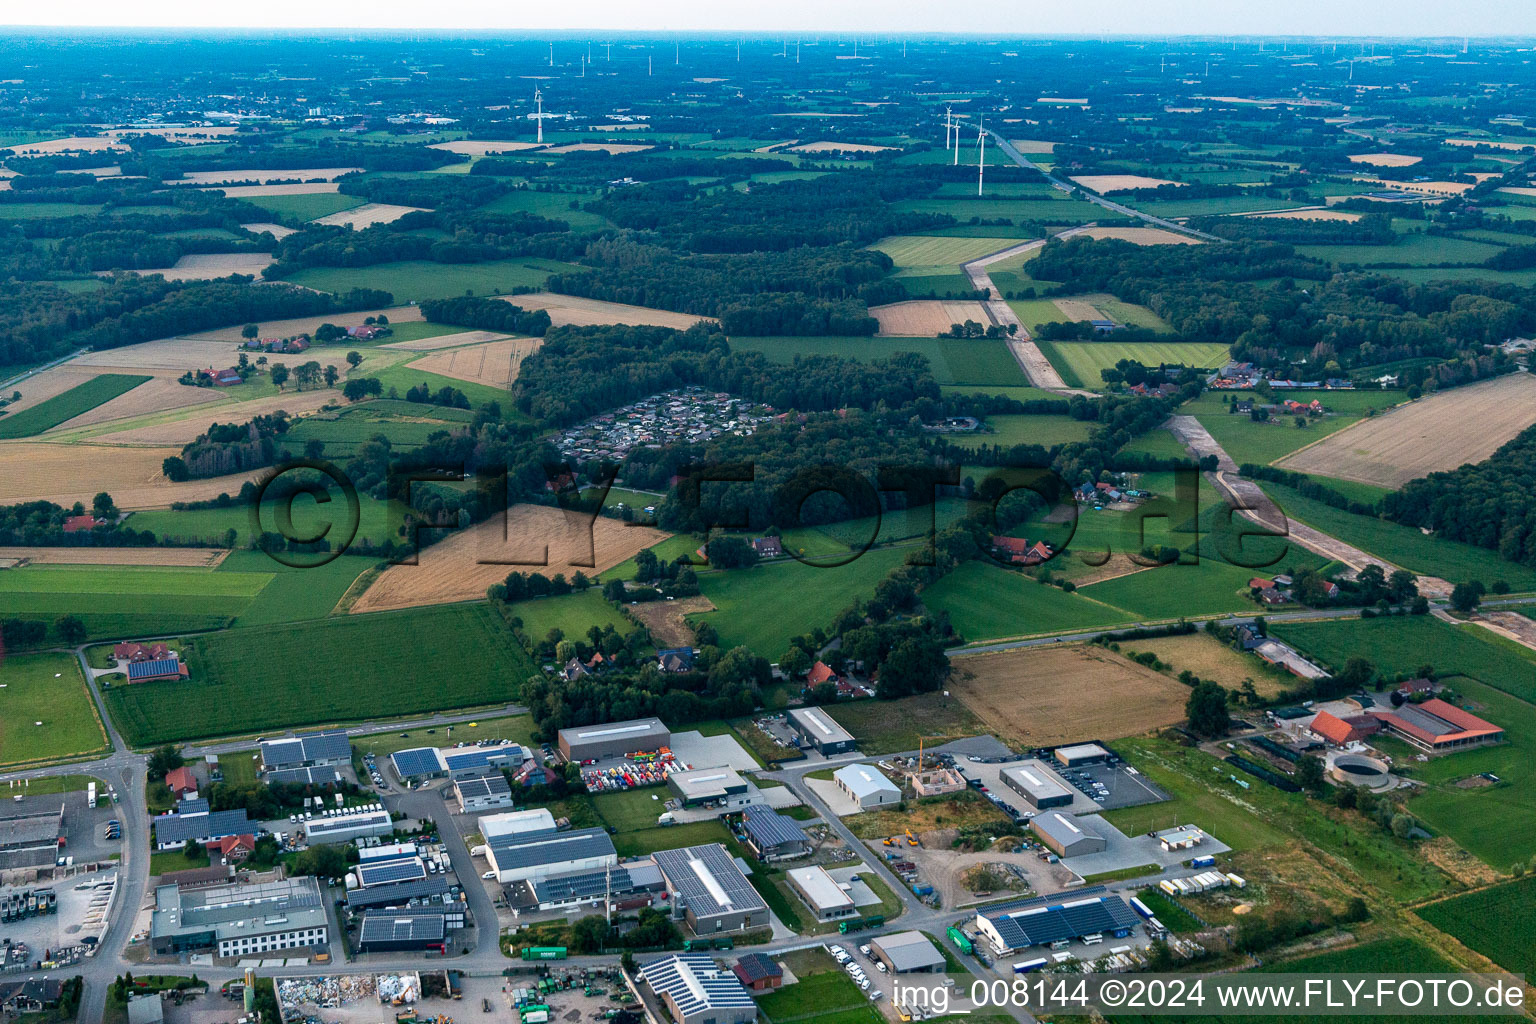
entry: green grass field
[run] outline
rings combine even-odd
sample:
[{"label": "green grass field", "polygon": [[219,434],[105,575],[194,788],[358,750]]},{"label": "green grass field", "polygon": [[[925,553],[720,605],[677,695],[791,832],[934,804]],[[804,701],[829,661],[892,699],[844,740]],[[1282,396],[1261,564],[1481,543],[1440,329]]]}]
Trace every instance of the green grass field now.
[{"label": "green grass field", "polygon": [[920,267],[958,266],[967,262],[1025,242],[1028,238],[952,237],[921,235],[898,235],[883,239],[871,246],[889,255],[898,267]]},{"label": "green grass field", "polygon": [[651,786],[621,792],[596,794],[592,798],[595,809],[605,824],[611,825],[622,833],[657,828],[657,818],[666,808],[666,801],[671,795],[666,786]]},{"label": "green grass field", "polygon": [[1480,264],[1501,250],[1502,246],[1459,238],[1414,233],[1399,235],[1398,241],[1391,245],[1374,246],[1364,245],[1297,245],[1296,252],[1340,266],[1351,264],[1366,266],[1377,264],[1401,264],[1418,267],[1452,264]]},{"label": "green grass field", "polygon": [[903,561],[910,548],[876,548],[840,567],[820,568],[793,561],[761,565],[745,570],[706,572],[698,577],[702,593],[713,602],[717,610],[696,617],[713,625],[719,633],[722,650],[744,645],[773,662],[782,654],[792,637],[828,624],[830,617],[859,598],[872,595],[875,585]]},{"label": "green grass field", "polygon": [[271,571],[227,572],[210,570],[133,566],[30,565],[0,573],[0,616],[51,622],[62,615],[77,615],[85,625],[88,639],[116,639],[222,627],[245,610],[273,579]]},{"label": "green grass field", "polygon": [[1508,970],[1528,977],[1536,972],[1536,877],[1526,877],[1505,884],[1450,898],[1421,908],[1416,912],[1423,920],[1453,936]]},{"label": "green grass field", "polygon": [[[1293,489],[1280,484],[1264,483],[1263,488],[1287,515],[1411,571],[1437,576],[1456,582],[1481,579],[1487,586],[1503,579],[1517,592],[1536,591],[1536,570],[1500,557],[1496,551],[1421,533],[1418,529],[1375,518],[1357,515],[1305,497]],[[1321,481],[1332,487],[1333,481]]]},{"label": "green grass field", "polygon": [[[1402,400],[1402,392],[1344,391],[1321,394],[1326,413],[1322,418],[1308,419],[1306,427],[1296,428],[1293,415],[1275,414],[1269,422],[1255,422],[1248,413],[1230,413],[1224,393],[1209,392],[1179,408],[1181,413],[1194,415],[1239,465],[1246,463],[1268,464],[1356,422],[1371,410],[1384,412]],[[1235,394],[1238,399],[1254,398],[1249,393]],[[1310,401],[1312,395],[1300,395],[1297,400]],[[1277,394],[1276,403],[1286,396]]]},{"label": "green grass field", "polygon": [[931,611],[947,611],[956,630],[971,641],[1108,626],[1133,621],[1137,616],[1079,593],[1067,593],[986,561],[974,560],[965,563],[923,592],[924,603]]},{"label": "green grass field", "polygon": [[516,287],[541,287],[553,272],[580,270],[575,265],[547,259],[529,257],[514,259],[464,264],[444,264],[427,261],[407,261],[354,268],[324,267],[306,268],[286,278],[293,283],[323,291],[344,292],[356,287],[373,288],[391,293],[396,304],[462,296],[469,292],[484,296],[511,292]]},{"label": "green grass field", "polygon": [[472,417],[468,411],[408,402],[392,402],[385,400],[344,408],[334,416],[320,414],[302,417],[286,436],[286,441],[299,451],[308,441],[317,440],[324,444],[324,457],[332,460],[349,458],[364,443],[379,435],[386,437],[395,448],[421,446],[435,433],[463,431]]},{"label": "green grass field", "polygon": [[1051,342],[1052,351],[1048,354],[1060,373],[1064,368],[1055,361],[1059,358],[1072,373],[1089,388],[1103,386],[1102,369],[1113,368],[1121,359],[1130,359],[1154,367],[1160,364],[1193,366],[1200,368],[1215,368],[1223,364],[1230,354],[1227,346],[1214,343],[1127,343],[1111,341],[1097,342]]},{"label": "green grass field", "polygon": [[535,641],[543,640],[551,629],[558,628],[566,638],[585,642],[588,631],[591,627],[605,628],[611,625],[621,634],[628,634],[636,629],[635,624],[626,618],[603,597],[599,589],[594,588],[583,593],[532,599],[512,604],[507,610],[509,614],[522,619],[525,633]]},{"label": "green grass field", "polygon": [[[186,510],[166,509],[149,509],[132,513],[126,523],[136,530],[147,530],[164,539],[199,542],[214,546],[223,546],[229,530],[235,530],[235,546],[245,546],[254,536],[251,505],[236,502],[227,507]],[[296,498],[290,506],[296,535],[312,536],[328,524],[341,524],[345,518],[341,493],[336,491],[331,502],[320,503],[309,497]],[[359,492],[357,538],[381,541],[391,534],[392,526],[390,503]],[[276,499],[262,504],[259,521],[271,530],[278,505]]]},{"label": "green grass field", "polygon": [[82,756],[104,751],[108,742],[82,675],[78,660],[71,654],[52,653],[31,655],[9,655],[0,665],[0,764],[1,766]]},{"label": "green grass field", "polygon": [[386,396],[393,387],[402,398],[413,387],[424,384],[434,393],[444,387],[451,387],[465,394],[472,406],[478,406],[495,401],[510,419],[512,410],[509,390],[447,377],[411,368],[403,364],[396,364],[362,374],[379,379]]},{"label": "green grass field", "polygon": [[732,349],[762,352],[776,363],[790,364],[797,357],[815,355],[834,355],[866,361],[885,358],[900,352],[918,352],[929,360],[935,380],[942,385],[960,385],[980,389],[1027,385],[1027,380],[1006,345],[1000,341],[961,339],[870,337],[806,337],[732,337]]},{"label": "green grass field", "polygon": [[863,700],[840,703],[830,712],[841,725],[858,738],[860,751],[866,754],[884,754],[918,749],[920,739],[934,747],[945,739],[957,739],[986,733],[986,728],[961,701],[936,692],[894,700]]},{"label": "green grass field", "polygon": [[22,438],[36,435],[89,411],[133,389],[152,378],[143,375],[103,374],[67,390],[21,412],[0,416],[0,439]]},{"label": "green grass field", "polygon": [[250,627],[195,638],[189,645],[190,680],[114,687],[107,696],[110,712],[130,742],[139,746],[203,736],[234,735],[281,728],[482,705],[512,700],[536,669],[488,604],[447,606],[324,619],[297,626]]},{"label": "green grass field", "polygon": [[366,202],[362,198],[338,193],[320,193],[314,194],[259,196],[244,200],[277,216],[303,221],[307,221],[356,208]]},{"label": "green grass field", "polygon": [[1086,440],[1095,424],[1090,421],[1073,419],[1065,415],[1005,415],[988,416],[986,423],[993,432],[952,435],[949,440],[963,448],[976,448],[995,445],[1007,447],[1025,444],[1034,444],[1048,447],[1059,444]]}]

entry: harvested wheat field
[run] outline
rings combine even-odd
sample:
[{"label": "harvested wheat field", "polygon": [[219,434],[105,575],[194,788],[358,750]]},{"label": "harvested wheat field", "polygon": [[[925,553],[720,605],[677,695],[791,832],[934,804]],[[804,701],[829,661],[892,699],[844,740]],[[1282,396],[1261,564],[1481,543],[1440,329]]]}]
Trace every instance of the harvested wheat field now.
[{"label": "harvested wheat field", "polygon": [[339,184],[332,182],[305,182],[299,183],[251,185],[205,186],[199,187],[222,191],[227,198],[254,198],[280,196],[339,193]]},{"label": "harvested wheat field", "polygon": [[279,224],[267,222],[254,222],[240,225],[244,229],[259,234],[263,232],[270,233],[275,239],[280,240],[290,235],[297,233],[296,229],[286,227]]},{"label": "harvested wheat field", "polygon": [[4,410],[7,416],[11,416],[91,380],[105,372],[96,368],[79,365],[77,360],[38,373],[4,389],[6,396],[19,391],[23,398],[6,406]]},{"label": "harvested wheat field", "polygon": [[542,346],[542,338],[510,338],[505,340],[488,342],[436,352],[408,364],[408,369],[437,374],[468,382],[501,388],[508,387],[517,376],[522,360]]},{"label": "harvested wheat field", "polygon": [[1275,465],[1301,472],[1331,476],[1395,489],[1408,481],[1438,470],[1451,470],[1463,464],[1480,462],[1536,420],[1536,377],[1521,371],[1488,381],[1433,394],[1374,417],[1364,419],[1278,461]]},{"label": "harvested wheat field", "polygon": [[46,141],[21,144],[9,147],[19,156],[51,155],[69,152],[99,152],[124,150],[128,147],[107,137],[80,137],[76,136]]},{"label": "harvested wheat field", "polygon": [[361,172],[363,168],[355,167],[329,167],[290,169],[243,169],[188,172],[180,179],[176,179],[172,184],[203,186],[251,182],[266,184],[277,182],[311,182],[317,179],[331,181],[350,173]]},{"label": "harvested wheat field", "polygon": [[0,561],[10,560],[16,563],[97,565],[196,567],[216,567],[228,556],[229,548],[153,548],[69,547],[0,547]]},{"label": "harvested wheat field", "polygon": [[180,447],[136,448],[97,445],[20,442],[0,444],[0,505],[45,499],[67,506],[79,501],[89,506],[97,493],[109,491],[119,508],[130,510],[166,506],[174,502],[214,499],[222,493],[237,494],[245,480],[256,477],[252,473],[174,483],[166,479],[160,470],[166,457],[180,454]]},{"label": "harvested wheat field", "polygon": [[1181,722],[1190,690],[1174,680],[1098,646],[1074,645],[955,657],[949,689],[996,735],[1012,746],[1050,746],[1087,737],[1110,740]]},{"label": "harvested wheat field", "polygon": [[603,142],[605,143],[579,143],[549,148],[546,152],[555,153],[588,152],[606,152],[612,155],[632,154],[647,151],[655,147],[649,144],[631,143]]},{"label": "harvested wheat field", "polygon": [[214,341],[174,338],[151,341],[85,354],[72,360],[65,367],[91,367],[101,372],[111,369],[123,369],[176,378],[189,370],[201,368],[220,368],[233,365],[238,357],[239,328],[233,328],[235,339]]},{"label": "harvested wheat field", "polygon": [[1141,245],[1178,244],[1199,244],[1199,240],[1185,235],[1159,228],[1131,227],[1091,227],[1080,233],[1092,239],[1118,239]]},{"label": "harvested wheat field", "polygon": [[[389,308],[356,311],[260,322],[260,334],[264,337],[285,337],[301,333],[313,334],[322,323],[330,322],[345,328],[363,325],[366,318],[384,314],[391,323],[419,322],[425,319],[417,306],[398,306]],[[244,324],[234,324],[227,327],[185,335],[185,340],[208,341],[224,341],[239,345],[243,341],[241,333]]]},{"label": "harvested wheat field", "polygon": [[543,148],[541,143],[498,140],[484,140],[463,139],[432,144],[427,147],[466,156],[481,157],[502,153],[515,152]]},{"label": "harvested wheat field", "polygon": [[51,435],[83,427],[215,403],[221,398],[218,389],[182,385],[167,376],[155,377],[132,389],[51,429],[47,433]]},{"label": "harvested wheat field", "polygon": [[358,231],[374,225],[392,223],[409,213],[418,212],[430,212],[421,208],[392,204],[366,203],[352,209],[314,219],[309,223],[332,226],[351,226]]},{"label": "harvested wheat field", "polygon": [[[411,352],[429,352],[445,348],[451,348],[487,342],[506,340],[513,336],[496,332],[479,330],[448,333],[427,338],[381,344],[380,348]],[[454,329],[445,327],[449,331]]]},{"label": "harvested wheat field", "polygon": [[1530,197],[1536,197],[1536,188],[1516,186],[1506,186],[1496,190],[1500,192]]},{"label": "harvested wheat field", "polygon": [[646,307],[553,293],[541,292],[531,294],[512,296],[496,296],[525,309],[543,309],[549,312],[553,326],[589,326],[615,324],[631,326],[660,326],[686,330],[707,317]]},{"label": "harvested wheat field", "polygon": [[1123,641],[1121,647],[1126,654],[1152,652],[1176,674],[1187,669],[1200,678],[1214,681],[1232,690],[1241,690],[1245,680],[1252,680],[1256,691],[1265,698],[1273,698],[1295,683],[1295,678],[1284,671],[1264,664],[1232,649],[1212,636],[1200,632],[1195,634]]},{"label": "harvested wheat field", "polygon": [[1446,145],[1465,147],[1483,146],[1506,151],[1517,152],[1532,147],[1531,143],[1501,141],[1486,139],[1450,138],[1444,140]]},{"label": "harvested wheat field", "polygon": [[1186,183],[1132,174],[1112,174],[1108,175],[1081,175],[1070,178],[1077,184],[1094,192],[1101,193],[1148,188],[1156,188],[1166,185],[1182,185]]},{"label": "harvested wheat field", "polygon": [[1394,167],[1410,166],[1421,162],[1421,157],[1408,154],[1384,152],[1356,154],[1348,154],[1348,160],[1353,163],[1362,164],[1371,166]]},{"label": "harvested wheat field", "polygon": [[988,325],[992,322],[983,303],[972,300],[913,300],[872,307],[868,311],[879,321],[879,335],[897,337],[932,337],[950,330],[951,326],[969,320]]},{"label": "harvested wheat field", "polygon": [[1330,221],[1345,221],[1350,222],[1359,220],[1362,215],[1348,211],[1328,209],[1301,209],[1293,210],[1275,211],[1250,215],[1255,218]]},{"label": "harvested wheat field", "polygon": [[259,278],[263,270],[274,262],[273,256],[260,253],[212,253],[208,254],[189,254],[181,256],[174,267],[136,271],[143,276],[161,274],[168,281],[194,281],[211,280],[236,274],[247,275]]},{"label": "harvested wheat field", "polygon": [[629,606],[627,610],[649,630],[654,645],[659,648],[670,648],[693,645],[696,641],[695,633],[685,620],[685,616],[717,610],[716,606],[706,597],[700,595],[679,600],[644,602]]},{"label": "harvested wheat field", "polygon": [[1021,154],[1053,154],[1057,143],[1049,141],[1032,139],[1015,139],[1010,142]]},{"label": "harvested wheat field", "polygon": [[[214,403],[205,408],[195,407],[176,417],[139,417],[132,423],[120,424],[117,430],[110,425],[91,433],[91,440],[105,444],[143,446],[182,446],[195,440],[213,422],[243,422],[281,410],[296,416],[312,412],[338,400],[336,390],[323,388],[299,393],[289,392],[244,402],[216,401],[231,396],[210,388],[193,388],[174,385],[185,391],[206,393]],[[153,387],[161,382],[152,380],[134,391]],[[82,425],[78,419],[64,426],[73,427]]]},{"label": "harvested wheat field", "polygon": [[488,587],[503,580],[512,570],[570,577],[579,570],[591,578],[670,536],[662,531],[546,506],[522,504],[513,506],[504,517],[495,517],[421,550],[417,565],[394,564],[380,574],[349,610],[354,613],[482,599]]},{"label": "harvested wheat field", "polygon": [[1071,322],[1105,319],[1104,315],[1093,303],[1075,299],[1056,299],[1052,301],[1060,312]]},{"label": "harvested wheat field", "polygon": [[791,147],[790,151],[810,154],[843,152],[856,153],[872,153],[890,151],[896,147],[829,141],[818,141]]}]

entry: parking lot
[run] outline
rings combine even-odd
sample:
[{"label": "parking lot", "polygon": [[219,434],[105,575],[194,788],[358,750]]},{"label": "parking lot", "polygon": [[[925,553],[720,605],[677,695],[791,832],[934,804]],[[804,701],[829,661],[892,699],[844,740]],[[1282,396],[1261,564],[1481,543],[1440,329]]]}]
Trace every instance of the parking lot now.
[{"label": "parking lot", "polygon": [[1058,772],[1067,783],[1091,797],[1096,783],[1104,788],[1098,791],[1102,799],[1095,801],[1098,809],[1109,810],[1165,801],[1171,798],[1136,769],[1122,762],[1118,764],[1090,764],[1071,769],[1059,769]]}]

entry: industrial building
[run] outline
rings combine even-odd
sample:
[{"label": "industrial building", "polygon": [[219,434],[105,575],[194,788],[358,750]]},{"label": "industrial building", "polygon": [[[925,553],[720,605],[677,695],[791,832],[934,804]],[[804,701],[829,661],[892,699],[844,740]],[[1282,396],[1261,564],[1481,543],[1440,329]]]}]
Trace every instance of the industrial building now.
[{"label": "industrial building", "polygon": [[1205,838],[1205,833],[1199,827],[1192,825],[1182,825],[1155,832],[1163,852],[1174,852],[1192,848],[1200,844]]},{"label": "industrial building", "polygon": [[486,855],[499,883],[504,884],[525,880],[536,880],[553,875],[598,871],[617,864],[617,855],[609,834],[602,827],[543,834],[505,834],[486,838]]},{"label": "industrial building", "polygon": [[329,939],[326,911],[317,878],[311,876],[297,876],[279,881],[250,885],[234,884],[191,889],[165,884],[156,889],[150,932],[155,955],[174,955],[190,952],[212,952],[219,957],[238,957],[298,949],[325,950]]},{"label": "industrial building", "polygon": [[398,751],[391,755],[391,762],[400,780],[416,782],[444,777],[456,780],[500,774],[503,768],[517,769],[533,756],[521,744],[507,743],[490,745],[468,745],[460,747],[421,747]]},{"label": "industrial building", "polygon": [[63,815],[64,807],[62,801],[57,809],[0,817],[0,868],[8,869],[50,866],[55,863],[61,839],[64,835]]},{"label": "industrial building", "polygon": [[655,751],[670,744],[671,735],[669,730],[658,718],[643,719],[563,729],[558,732],[559,751],[567,760],[580,763],[621,758],[634,753]]},{"label": "industrial building", "polygon": [[344,780],[340,770],[333,766],[311,766],[279,769],[273,770],[267,773],[265,780],[269,785],[282,783],[319,786],[339,786]]},{"label": "industrial building", "polygon": [[856,916],[858,910],[851,896],[822,866],[812,866],[790,870],[786,875],[788,883],[814,915],[818,921],[825,922]]},{"label": "industrial building", "polygon": [[803,746],[812,747],[824,756],[832,756],[854,751],[856,747],[856,741],[852,735],[835,721],[825,709],[818,707],[790,709],[787,714],[787,722]]},{"label": "industrial building", "polygon": [[901,790],[876,768],[866,764],[851,764],[838,769],[833,773],[833,778],[840,790],[862,810],[898,804],[902,798]]},{"label": "industrial building", "polygon": [[877,937],[869,942],[872,953],[892,974],[941,972],[945,970],[946,962],[942,953],[926,936],[915,930]]},{"label": "industrial building", "polygon": [[351,746],[345,730],[335,729],[260,741],[260,752],[263,772],[306,767],[347,765],[351,759]]},{"label": "industrial building", "polygon": [[514,803],[510,784],[503,775],[498,773],[477,778],[461,779],[454,784],[460,812],[471,813],[512,807]]},{"label": "industrial building", "polygon": [[557,829],[557,824],[551,812],[546,808],[532,808],[521,811],[506,812],[481,816],[478,820],[480,834],[488,841],[498,837],[522,835],[526,836],[554,833]]},{"label": "industrial building", "polygon": [[372,809],[339,814],[329,817],[314,818],[303,823],[303,828],[307,841],[311,844],[349,842],[358,838],[387,836],[394,831],[394,823],[389,813],[381,809]]},{"label": "industrial building", "polygon": [[183,848],[189,841],[205,845],[212,841],[230,836],[254,834],[257,824],[250,821],[245,808],[212,812],[207,799],[182,800],[174,812],[156,816],[152,821],[156,848],[161,850]]},{"label": "industrial building", "polygon": [[1030,827],[1045,846],[1063,858],[1104,851],[1107,847],[1106,839],[1081,820],[1055,811],[1037,815],[1030,821]]},{"label": "industrial building", "polygon": [[673,850],[658,851],[652,856],[673,898],[673,915],[683,917],[696,935],[733,930],[743,930],[768,924],[768,912],[765,904],[722,844],[715,843]]},{"label": "industrial building", "polygon": [[413,849],[409,852],[401,852],[389,857],[377,858],[359,863],[352,873],[357,878],[359,886],[364,889],[419,882],[431,877],[425,863]]},{"label": "industrial building", "polygon": [[1071,768],[1086,764],[1102,763],[1108,761],[1113,756],[1107,748],[1095,743],[1085,743],[1057,748],[1054,752],[1055,759],[1061,766]]},{"label": "industrial building", "polygon": [[998,955],[1004,955],[1030,947],[1077,940],[1094,935],[1118,938],[1128,937],[1140,919],[1122,897],[1108,893],[1104,886],[1094,886],[1075,891],[1069,901],[1061,901],[1059,896],[1028,899],[1004,904],[976,912],[976,928],[990,943]]},{"label": "industrial building", "polygon": [[811,841],[801,825],[796,821],[760,804],[753,804],[743,809],[741,827],[747,847],[760,859],[766,862],[796,858],[809,855],[811,851]]},{"label": "industrial building", "polygon": [[757,1007],[752,997],[733,971],[718,967],[710,956],[700,953],[675,953],[641,964],[637,978],[652,991],[665,1007],[675,1024],[751,1024],[757,1018]]},{"label": "industrial building", "polygon": [[448,895],[449,885],[446,879],[440,874],[412,880],[373,885],[365,888],[349,888],[346,895],[347,910],[354,913],[369,909],[403,907],[415,902],[424,903],[436,900],[440,902]]},{"label": "industrial building", "polygon": [[1073,799],[1072,792],[1041,767],[1026,765],[1011,767],[1003,770],[1000,774],[1005,785],[1017,792],[1033,807],[1040,809],[1069,806]]},{"label": "industrial building", "polygon": [[654,862],[641,860],[596,871],[582,871],[514,882],[507,887],[507,904],[520,911],[558,909],[600,903],[611,899],[614,911],[630,911],[652,905],[658,895],[665,894],[665,882]]},{"label": "industrial building", "polygon": [[358,930],[356,946],[360,953],[384,952],[445,951],[449,932],[463,927],[464,921],[462,907],[453,912],[442,907],[418,906],[393,909],[370,909],[363,914]]},{"label": "industrial building", "polygon": [[1419,703],[1406,703],[1390,711],[1372,712],[1388,731],[1420,749],[1432,753],[1442,753],[1503,741],[1505,733],[1503,729],[1441,699],[1433,698]]},{"label": "industrial building", "polygon": [[735,771],[727,766],[695,769],[672,773],[667,778],[667,788],[680,799],[684,807],[710,806],[731,807],[744,807],[750,800],[748,783]]}]

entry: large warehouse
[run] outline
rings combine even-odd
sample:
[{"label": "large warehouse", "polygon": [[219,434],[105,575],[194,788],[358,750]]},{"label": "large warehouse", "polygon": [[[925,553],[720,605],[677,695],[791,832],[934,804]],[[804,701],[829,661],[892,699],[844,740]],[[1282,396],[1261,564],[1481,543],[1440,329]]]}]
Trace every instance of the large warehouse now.
[{"label": "large warehouse", "polygon": [[354,811],[329,817],[316,818],[302,823],[307,841],[312,844],[349,842],[358,838],[387,836],[394,831],[394,823],[389,812],[380,808]]},{"label": "large warehouse", "polygon": [[166,884],[155,889],[155,907],[151,921],[151,945],[156,955],[174,955],[186,952],[210,951],[219,957],[238,957],[304,949],[326,950],[329,936],[326,910],[317,879],[313,876],[297,876],[280,881],[248,885],[234,884],[188,889]]},{"label": "large warehouse", "polygon": [[701,953],[675,953],[641,964],[637,978],[651,989],[677,1024],[751,1024],[757,1017],[757,1004],[733,971],[719,967],[709,955]]},{"label": "large warehouse", "polygon": [[1004,784],[1017,792],[1035,808],[1042,809],[1069,806],[1073,799],[1071,791],[1040,767],[1026,765],[1007,768],[1001,774]]},{"label": "large warehouse", "polygon": [[803,828],[798,822],[763,805],[753,804],[742,811],[742,831],[749,849],[761,860],[770,861],[797,858],[811,853],[811,842]]},{"label": "large warehouse", "polygon": [[259,744],[263,772],[306,767],[347,765],[351,760],[351,746],[345,730],[335,729],[263,741]]},{"label": "large warehouse", "polygon": [[733,930],[744,930],[767,924],[769,918],[766,905],[723,845],[715,843],[680,849],[658,851],[652,856],[673,898],[674,915],[682,915],[696,935]]},{"label": "large warehouse", "polygon": [[787,874],[788,883],[819,921],[826,922],[857,915],[858,911],[852,898],[822,866],[811,866],[790,870]]},{"label": "large warehouse", "polygon": [[536,880],[553,875],[587,871],[599,871],[618,862],[614,846],[606,830],[601,827],[562,832],[539,834],[505,834],[493,838],[487,837],[486,854],[498,882],[505,884],[525,880]]},{"label": "large warehouse", "polygon": [[1104,886],[1093,886],[1074,892],[1072,900],[1061,902],[1059,896],[1028,899],[1000,905],[977,912],[975,922],[977,929],[990,943],[998,955],[1006,955],[1029,947],[1076,940],[1093,935],[1118,938],[1129,936],[1140,918],[1120,896],[1108,893]]},{"label": "large warehouse", "polygon": [[853,751],[856,747],[856,739],[835,721],[825,709],[818,707],[791,709],[787,714],[788,723],[803,745],[812,747],[824,756],[832,756]]},{"label": "large warehouse", "polygon": [[745,807],[750,801],[748,783],[735,771],[727,766],[696,769],[672,773],[667,778],[667,787],[681,800],[683,807],[709,806],[732,807]]},{"label": "large warehouse", "polygon": [[391,755],[391,762],[397,774],[402,780],[416,781],[447,776],[455,780],[499,774],[502,768],[516,769],[533,756],[531,752],[520,744],[507,743],[490,745],[467,745],[459,747],[419,747],[398,751]]},{"label": "large warehouse", "polygon": [[1042,843],[1063,858],[1104,851],[1108,845],[1105,838],[1083,821],[1056,811],[1036,815],[1031,821],[1030,826]]},{"label": "large warehouse", "polygon": [[650,752],[669,745],[671,738],[670,730],[657,718],[644,719],[563,729],[558,732],[558,743],[560,751],[567,760],[579,763],[615,759],[639,752]]},{"label": "large warehouse", "polygon": [[52,866],[59,852],[60,839],[64,835],[63,816],[63,804],[56,810],[0,817],[0,869]]},{"label": "large warehouse", "polygon": [[851,764],[838,769],[833,774],[833,779],[843,794],[856,803],[862,811],[877,807],[899,804],[902,798],[901,790],[876,768],[865,764]]},{"label": "large warehouse", "polygon": [[1105,747],[1095,743],[1085,743],[1057,748],[1054,753],[1057,762],[1064,767],[1071,768],[1086,764],[1093,764],[1108,761],[1112,755]]},{"label": "large warehouse", "polygon": [[940,972],[945,970],[946,962],[942,952],[922,933],[914,930],[873,938],[869,943],[872,954],[894,974]]},{"label": "large warehouse", "polygon": [[494,774],[478,778],[460,779],[454,785],[461,813],[472,813],[512,807],[514,802],[510,785],[502,774]]},{"label": "large warehouse", "polygon": [[358,931],[357,948],[361,953],[431,951],[444,952],[449,931],[463,926],[464,920],[461,908],[453,914],[443,907],[417,906],[392,909],[371,909],[364,912]]}]

